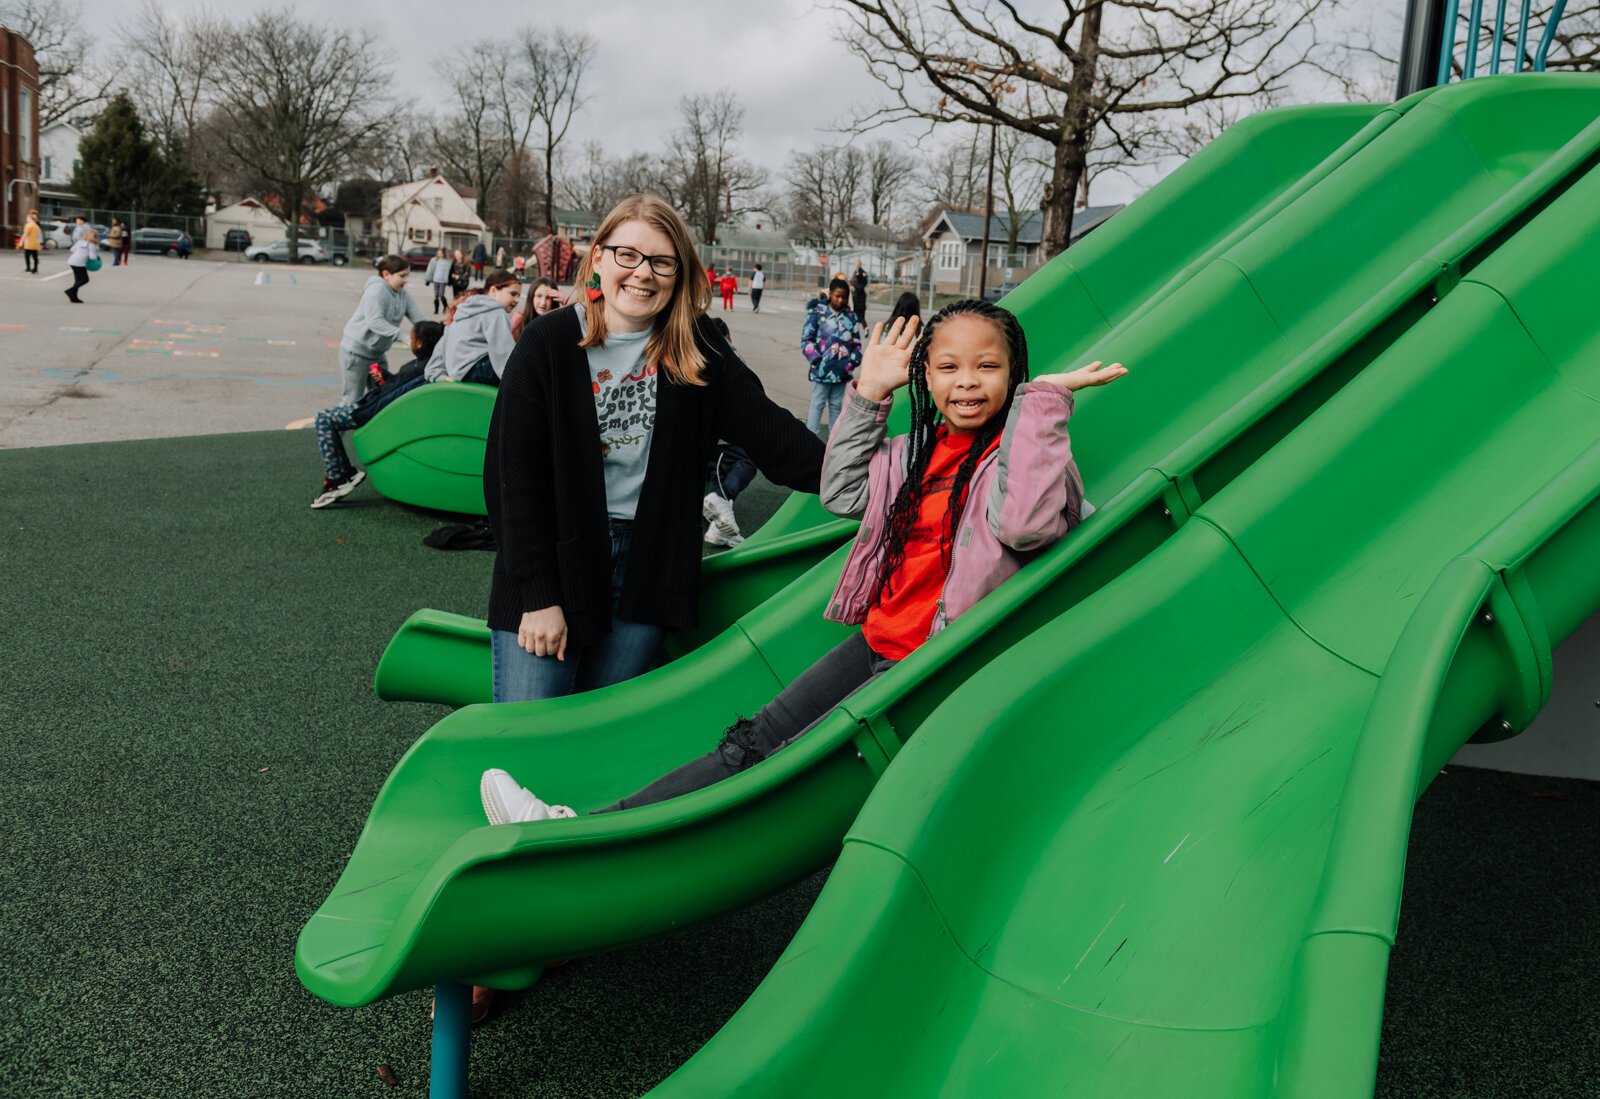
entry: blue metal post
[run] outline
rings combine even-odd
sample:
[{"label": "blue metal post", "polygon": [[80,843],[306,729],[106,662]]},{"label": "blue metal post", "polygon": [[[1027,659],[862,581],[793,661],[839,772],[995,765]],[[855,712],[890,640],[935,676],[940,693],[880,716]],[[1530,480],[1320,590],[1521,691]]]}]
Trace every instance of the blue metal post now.
[{"label": "blue metal post", "polygon": [[1449,0],[1445,22],[1436,85],[1441,86],[1448,84],[1451,76],[1451,66],[1459,5],[1459,0]]},{"label": "blue metal post", "polygon": [[1465,43],[1464,72],[1463,79],[1470,79],[1475,75],[1477,59],[1482,9],[1482,0],[1472,0],[1468,24],[1468,32]]},{"label": "blue metal post", "polygon": [[1515,65],[1513,71],[1518,73],[1522,71],[1525,57],[1526,41],[1531,15],[1531,0],[1522,0],[1520,25],[1516,42],[1516,52]]},{"label": "blue metal post", "polygon": [[1504,41],[1504,23],[1507,0],[1498,0],[1495,21],[1493,41],[1493,53],[1491,58],[1490,75],[1499,74]]},{"label": "blue metal post", "polygon": [[1566,5],[1566,0],[1555,0],[1534,62],[1534,70],[1540,72],[1545,71],[1548,52],[1553,42],[1556,31]]},{"label": "blue metal post", "polygon": [[441,983],[435,986],[431,1069],[429,1099],[467,1099],[471,1016],[471,986],[462,984]]}]

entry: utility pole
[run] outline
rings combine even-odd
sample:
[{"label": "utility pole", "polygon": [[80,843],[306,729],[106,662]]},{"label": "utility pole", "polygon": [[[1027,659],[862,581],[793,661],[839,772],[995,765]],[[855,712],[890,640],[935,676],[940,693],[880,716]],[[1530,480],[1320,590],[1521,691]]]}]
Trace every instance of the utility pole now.
[{"label": "utility pole", "polygon": [[985,210],[982,243],[980,250],[980,269],[977,296],[980,300],[984,298],[986,293],[987,255],[990,239],[990,225],[993,216],[994,200],[994,169],[996,154],[997,123],[992,123],[988,165]]}]

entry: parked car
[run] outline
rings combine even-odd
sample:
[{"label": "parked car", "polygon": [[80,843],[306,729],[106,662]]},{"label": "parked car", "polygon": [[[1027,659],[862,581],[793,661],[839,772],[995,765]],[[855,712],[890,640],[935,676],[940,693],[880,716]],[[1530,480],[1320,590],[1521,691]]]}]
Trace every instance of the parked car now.
[{"label": "parked car", "polygon": [[[432,247],[411,247],[400,254],[406,260],[412,269],[417,270],[425,269],[436,254],[437,249]],[[383,257],[379,257],[373,262],[377,262]]]},{"label": "parked car", "polygon": [[234,228],[226,231],[224,238],[224,251],[245,252],[253,243],[253,237],[248,231],[242,228]]},{"label": "parked car", "polygon": [[1019,283],[1015,282],[1006,282],[999,286],[991,286],[986,288],[984,296],[985,300],[991,302],[997,302],[1003,297],[1016,289]]},{"label": "parked car", "polygon": [[[348,261],[343,253],[330,251],[318,240],[302,239],[297,242],[297,263],[306,264],[325,262],[341,266]],[[245,258],[258,262],[289,262],[289,241],[285,238],[263,245],[253,245],[245,249]]]},{"label": "parked car", "polygon": [[133,231],[131,237],[131,250],[136,253],[165,254],[172,256],[186,256],[193,251],[193,243],[188,234],[180,230],[160,228],[140,228]]},{"label": "parked car", "polygon": [[69,249],[72,245],[72,236],[74,225],[73,221],[51,220],[41,222],[41,244],[46,249]]}]

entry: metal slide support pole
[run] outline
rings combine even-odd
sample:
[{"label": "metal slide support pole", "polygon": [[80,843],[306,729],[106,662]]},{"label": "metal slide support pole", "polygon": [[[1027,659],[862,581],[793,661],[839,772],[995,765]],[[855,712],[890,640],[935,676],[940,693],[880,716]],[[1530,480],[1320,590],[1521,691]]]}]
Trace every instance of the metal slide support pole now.
[{"label": "metal slide support pole", "polygon": [[440,983],[435,988],[435,997],[429,1099],[468,1099],[468,1066],[470,1046],[471,986],[466,984]]},{"label": "metal slide support pole", "polygon": [[1498,0],[1495,20],[1493,40],[1493,52],[1490,63],[1490,74],[1494,75],[1499,73],[1504,42],[1506,0]]},{"label": "metal slide support pole", "polygon": [[1533,64],[1534,71],[1543,72],[1546,68],[1546,60],[1566,4],[1566,0],[1555,0]]},{"label": "metal slide support pole", "polygon": [[1470,79],[1476,75],[1477,56],[1479,48],[1480,29],[1483,0],[1472,0],[1468,22],[1468,31],[1465,42],[1465,52],[1463,74],[1463,79]]},{"label": "metal slide support pole", "polygon": [[1528,30],[1531,17],[1531,0],[1522,0],[1521,9],[1521,16],[1516,43],[1516,54],[1513,72],[1519,73],[1523,71]]},{"label": "metal slide support pole", "polygon": [[1409,0],[1401,56],[1396,98],[1401,99],[1441,82],[1438,78],[1438,63],[1440,44],[1445,25],[1445,0]]}]

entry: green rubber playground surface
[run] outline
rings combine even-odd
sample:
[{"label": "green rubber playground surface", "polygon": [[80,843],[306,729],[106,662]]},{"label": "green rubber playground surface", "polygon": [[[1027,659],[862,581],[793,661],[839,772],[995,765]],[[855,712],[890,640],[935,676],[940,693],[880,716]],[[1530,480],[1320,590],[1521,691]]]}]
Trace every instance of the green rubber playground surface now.
[{"label": "green rubber playground surface", "polygon": [[[421,605],[480,615],[490,557],[436,552],[419,543],[441,518],[397,507],[363,488],[336,510],[310,512],[317,460],[305,433],[271,433],[0,452],[0,565],[6,578],[0,626],[0,999],[0,1096],[377,1096],[427,1093],[427,993],[407,993],[355,1011],[314,999],[294,976],[294,937],[334,883],[377,791],[405,748],[444,714],[443,708],[379,703],[369,691],[371,670],[394,627]],[[1591,1094],[1600,1059],[1593,1005],[1599,998],[1600,881],[1582,869],[1600,842],[1600,789],[1593,784],[1451,769],[1419,802],[1400,940],[1393,956],[1378,1094],[1397,1097]],[[530,992],[512,995],[473,1040],[474,1094],[489,1096],[633,1096],[679,1067],[746,999],[788,943],[821,886],[821,875],[767,901],[670,939],[557,968]],[[777,493],[759,481],[739,503],[746,530],[777,503]]]}]

